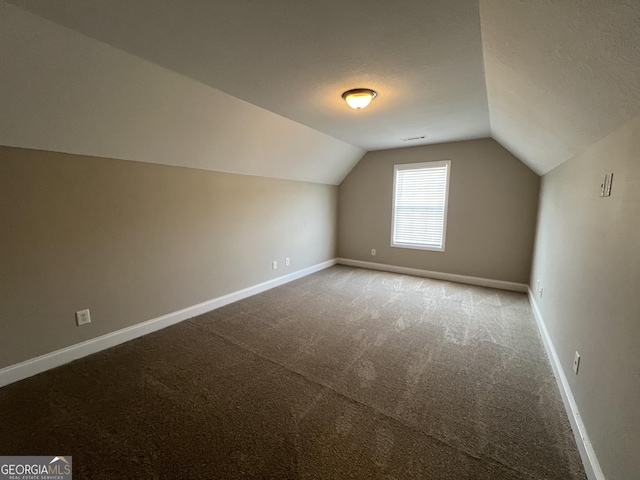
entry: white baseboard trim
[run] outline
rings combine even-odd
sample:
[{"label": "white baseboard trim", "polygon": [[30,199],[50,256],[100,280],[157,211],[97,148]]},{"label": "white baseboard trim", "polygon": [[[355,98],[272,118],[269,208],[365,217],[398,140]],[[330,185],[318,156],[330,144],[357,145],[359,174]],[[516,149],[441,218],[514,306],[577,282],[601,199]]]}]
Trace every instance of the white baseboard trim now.
[{"label": "white baseboard trim", "polygon": [[552,367],[575,438],[587,476],[589,480],[605,480],[605,477],[601,469],[596,455],[591,443],[585,426],[583,422],[566,376],[562,367],[558,356],[532,291],[528,288],[528,294],[534,315],[537,324]]},{"label": "white baseboard trim", "polygon": [[7,385],[92,354],[159,330],[218,308],[276,287],[324,269],[336,264],[336,258],[256,285],[153,319],[110,333],[13,365],[0,369],[0,388]]},{"label": "white baseboard trim", "polygon": [[398,273],[461,283],[513,291],[522,292],[527,292],[528,286],[524,284],[462,275],[431,271],[412,268],[355,260],[342,258],[338,258],[336,263],[344,265],[376,270]]}]

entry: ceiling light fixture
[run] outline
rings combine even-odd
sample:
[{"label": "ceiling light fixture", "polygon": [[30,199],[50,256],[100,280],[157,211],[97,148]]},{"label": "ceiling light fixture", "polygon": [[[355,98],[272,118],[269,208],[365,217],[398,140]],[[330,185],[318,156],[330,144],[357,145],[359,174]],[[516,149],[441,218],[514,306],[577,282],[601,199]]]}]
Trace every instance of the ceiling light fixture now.
[{"label": "ceiling light fixture", "polygon": [[370,89],[362,88],[355,89],[349,90],[342,94],[342,98],[346,101],[349,106],[354,109],[362,109],[369,105],[370,102],[377,96],[376,92]]}]

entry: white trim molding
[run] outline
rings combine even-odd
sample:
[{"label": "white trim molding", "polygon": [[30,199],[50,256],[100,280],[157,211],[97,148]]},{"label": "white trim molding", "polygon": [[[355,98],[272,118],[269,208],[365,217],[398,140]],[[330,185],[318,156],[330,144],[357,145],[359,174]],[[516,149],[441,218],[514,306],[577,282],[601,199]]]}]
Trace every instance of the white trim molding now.
[{"label": "white trim molding", "polygon": [[0,388],[7,385],[81,358],[101,351],[205,313],[287,283],[324,269],[336,264],[336,259],[332,259],[262,283],[177,311],[140,323],[31,359],[0,369]]},{"label": "white trim molding", "polygon": [[342,258],[338,258],[337,263],[343,265],[383,271],[417,276],[460,283],[500,289],[521,292],[527,292],[528,287],[526,284],[462,275],[431,271],[413,268],[348,259]]},{"label": "white trim molding", "polygon": [[589,480],[606,480],[602,471],[586,430],[569,384],[550,336],[532,291],[528,288],[528,294],[533,313],[552,367],[574,435],[578,449],[579,450],[586,473]]}]

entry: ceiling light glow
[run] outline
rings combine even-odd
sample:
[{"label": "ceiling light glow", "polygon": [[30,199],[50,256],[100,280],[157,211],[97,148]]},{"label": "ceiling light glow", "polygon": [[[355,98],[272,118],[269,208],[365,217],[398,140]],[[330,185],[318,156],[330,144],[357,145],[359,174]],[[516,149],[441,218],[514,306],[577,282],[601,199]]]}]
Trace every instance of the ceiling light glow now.
[{"label": "ceiling light glow", "polygon": [[346,101],[349,106],[354,109],[362,109],[369,105],[372,100],[377,96],[376,92],[370,89],[362,88],[358,88],[347,91],[342,94],[342,98]]}]

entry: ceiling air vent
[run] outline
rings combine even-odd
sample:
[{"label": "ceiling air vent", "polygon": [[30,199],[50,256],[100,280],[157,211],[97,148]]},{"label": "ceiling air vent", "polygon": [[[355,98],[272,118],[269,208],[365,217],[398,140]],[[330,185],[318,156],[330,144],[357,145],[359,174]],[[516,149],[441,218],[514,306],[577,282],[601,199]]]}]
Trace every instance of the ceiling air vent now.
[{"label": "ceiling air vent", "polygon": [[415,141],[425,139],[427,138],[426,134],[425,136],[419,136],[407,138],[401,139],[406,142],[411,141]]}]

